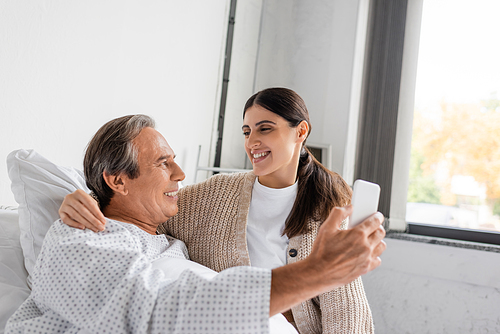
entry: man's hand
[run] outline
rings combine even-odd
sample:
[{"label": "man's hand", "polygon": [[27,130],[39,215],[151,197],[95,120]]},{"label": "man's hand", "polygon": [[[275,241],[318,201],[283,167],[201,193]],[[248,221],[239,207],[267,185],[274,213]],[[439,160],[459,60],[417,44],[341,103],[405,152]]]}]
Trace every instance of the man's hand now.
[{"label": "man's hand", "polygon": [[76,228],[83,229],[88,228],[95,232],[104,230],[105,218],[100,210],[96,201],[89,195],[79,188],[73,193],[65,196],[64,200],[59,210],[59,214],[63,222],[67,225]]},{"label": "man's hand", "polygon": [[[335,287],[347,284],[362,275],[378,267],[381,263],[380,256],[387,246],[382,239],[385,237],[385,231],[381,225],[384,219],[383,215],[379,212],[371,216],[360,224],[349,230],[340,230],[340,223],[352,213],[352,206],[341,208],[334,208],[319,230],[318,235],[313,246],[312,252],[307,260],[310,261],[313,271],[317,272],[325,281],[326,289],[330,290]],[[327,286],[331,283],[331,288]]]},{"label": "man's hand", "polygon": [[307,259],[272,270],[270,315],[286,311],[296,304],[351,282],[358,277],[378,267],[381,263],[380,256],[387,246],[382,240],[385,236],[385,231],[381,225],[384,219],[382,213],[376,213],[360,224],[349,230],[340,230],[340,223],[352,213],[352,206],[341,208],[334,208],[320,228],[311,253]]}]

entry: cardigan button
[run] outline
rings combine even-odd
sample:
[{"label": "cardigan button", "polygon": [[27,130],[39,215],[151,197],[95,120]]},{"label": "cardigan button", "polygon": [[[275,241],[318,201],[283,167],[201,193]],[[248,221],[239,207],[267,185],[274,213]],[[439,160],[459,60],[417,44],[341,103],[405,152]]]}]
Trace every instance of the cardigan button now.
[{"label": "cardigan button", "polygon": [[298,253],[296,249],[290,249],[289,252],[289,256],[292,257],[296,257]]}]

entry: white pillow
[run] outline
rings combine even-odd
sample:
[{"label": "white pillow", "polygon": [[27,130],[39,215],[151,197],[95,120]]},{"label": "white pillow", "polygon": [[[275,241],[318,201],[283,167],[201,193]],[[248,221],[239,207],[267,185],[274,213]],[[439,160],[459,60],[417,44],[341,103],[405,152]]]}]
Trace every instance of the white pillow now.
[{"label": "white pillow", "polygon": [[11,316],[30,294],[30,290],[26,282],[27,274],[23,264],[24,263],[23,254],[19,240],[20,236],[20,231],[18,221],[18,210],[0,208],[0,333],[3,333],[7,320]]},{"label": "white pillow", "polygon": [[19,205],[19,213],[20,241],[24,256],[24,261],[27,272],[31,275],[34,265],[39,254],[46,233],[54,221],[59,219],[58,210],[65,196],[80,188],[89,193],[82,171],[74,168],[57,166],[33,150],[20,149],[10,153],[7,160],[8,173],[12,183],[11,188],[15,198]]}]

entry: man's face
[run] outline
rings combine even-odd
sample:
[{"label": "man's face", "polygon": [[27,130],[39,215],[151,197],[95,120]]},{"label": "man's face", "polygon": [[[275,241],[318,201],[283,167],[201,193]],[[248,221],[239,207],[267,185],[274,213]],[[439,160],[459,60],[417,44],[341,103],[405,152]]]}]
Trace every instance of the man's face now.
[{"label": "man's face", "polygon": [[174,162],[175,154],[163,136],[156,130],[148,127],[143,129],[137,137],[133,140],[133,144],[137,147],[138,151],[139,177],[132,179],[128,179],[126,187],[128,191],[129,198],[142,217],[140,218],[159,224],[164,222],[176,214],[178,210],[177,203],[178,182],[183,180],[186,177],[180,167]]}]

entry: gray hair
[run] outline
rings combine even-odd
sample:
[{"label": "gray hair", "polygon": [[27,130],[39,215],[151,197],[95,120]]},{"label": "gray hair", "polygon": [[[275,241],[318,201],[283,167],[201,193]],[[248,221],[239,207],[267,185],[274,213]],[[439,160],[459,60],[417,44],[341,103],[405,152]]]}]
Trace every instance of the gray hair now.
[{"label": "gray hair", "polygon": [[87,185],[93,193],[93,197],[97,199],[101,210],[103,210],[109,205],[110,201],[114,194],[113,190],[108,186],[103,176],[104,172],[114,176],[124,173],[131,179],[139,177],[138,153],[137,148],[131,143],[139,134],[141,130],[147,127],[155,128],[155,122],[151,117],[139,114],[125,116],[111,120],[101,127],[87,145],[84,161],[84,172]]}]

